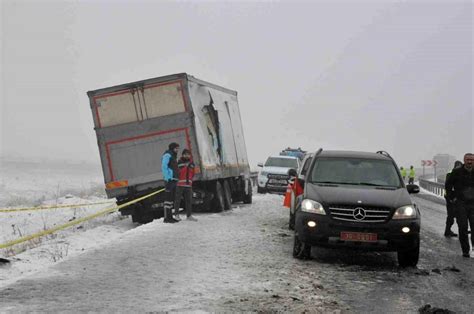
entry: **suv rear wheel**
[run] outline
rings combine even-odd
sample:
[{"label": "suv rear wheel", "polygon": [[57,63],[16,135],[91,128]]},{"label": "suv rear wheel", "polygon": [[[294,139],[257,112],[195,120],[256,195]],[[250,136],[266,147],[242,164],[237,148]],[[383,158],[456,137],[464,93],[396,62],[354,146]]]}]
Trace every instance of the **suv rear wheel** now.
[{"label": "suv rear wheel", "polygon": [[419,259],[419,255],[420,245],[419,240],[417,240],[417,244],[414,248],[407,250],[402,250],[397,252],[398,258],[398,263],[400,267],[415,267],[417,264]]},{"label": "suv rear wheel", "polygon": [[289,218],[289,228],[290,230],[294,230],[295,228],[295,215],[291,213],[291,209],[290,211]]}]

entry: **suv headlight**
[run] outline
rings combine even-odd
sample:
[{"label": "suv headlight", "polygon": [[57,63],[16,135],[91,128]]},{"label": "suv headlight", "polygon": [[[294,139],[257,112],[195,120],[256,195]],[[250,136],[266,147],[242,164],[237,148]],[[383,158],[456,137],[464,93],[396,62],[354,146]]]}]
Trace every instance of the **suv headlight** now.
[{"label": "suv headlight", "polygon": [[417,217],[417,213],[415,207],[412,205],[408,205],[400,207],[396,210],[393,216],[393,219],[408,219],[415,218]]},{"label": "suv headlight", "polygon": [[265,176],[265,178],[268,174],[268,172],[263,171],[261,172],[260,173],[261,176]]},{"label": "suv headlight", "polygon": [[304,199],[301,204],[301,207],[302,211],[312,213],[323,215],[326,215],[326,213],[322,205],[322,204],[319,203],[315,201],[308,199]]}]

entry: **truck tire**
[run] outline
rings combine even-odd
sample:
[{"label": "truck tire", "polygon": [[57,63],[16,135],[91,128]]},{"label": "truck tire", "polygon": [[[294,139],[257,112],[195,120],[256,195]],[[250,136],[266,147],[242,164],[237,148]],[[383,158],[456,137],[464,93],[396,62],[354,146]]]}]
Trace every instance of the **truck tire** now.
[{"label": "truck tire", "polygon": [[245,194],[245,190],[243,193],[243,203],[246,204],[252,204],[252,197],[253,191],[251,180],[248,180],[249,188],[248,194]]},{"label": "truck tire", "polygon": [[132,213],[131,216],[133,224],[134,223],[141,223],[141,217],[142,217],[141,215],[136,213]]},{"label": "truck tire", "polygon": [[215,212],[221,212],[224,210],[225,206],[224,195],[224,191],[222,185],[218,180],[215,185],[215,198],[214,196],[212,207]]},{"label": "truck tire", "polygon": [[[200,207],[200,210],[206,212],[211,212],[213,209],[213,199],[216,197],[211,193],[206,191],[206,193],[203,199],[203,203]],[[194,205],[193,207],[193,211],[195,211],[194,209]]]},{"label": "truck tire", "polygon": [[232,208],[232,200],[231,189],[228,180],[224,180],[223,184],[224,198],[224,209],[227,210],[231,210]]},{"label": "truck tire", "polygon": [[143,204],[137,203],[135,206],[131,215],[132,217],[132,222],[135,222],[141,224],[145,224],[150,222],[154,220],[153,219],[152,213],[149,212],[145,209]]}]

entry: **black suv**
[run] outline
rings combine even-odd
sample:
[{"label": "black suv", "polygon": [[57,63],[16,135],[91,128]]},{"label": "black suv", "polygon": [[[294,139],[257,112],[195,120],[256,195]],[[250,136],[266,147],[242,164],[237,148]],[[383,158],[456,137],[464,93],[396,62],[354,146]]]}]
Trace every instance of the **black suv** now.
[{"label": "black suv", "polygon": [[297,258],[310,258],[311,246],[343,247],[379,251],[397,251],[399,266],[416,266],[419,258],[420,236],[420,212],[410,198],[409,193],[419,193],[418,185],[405,185],[395,162],[388,153],[381,151],[376,153],[345,151],[324,151],[320,149],[314,156],[305,177],[304,192],[298,199],[295,215],[295,232],[293,256]]}]

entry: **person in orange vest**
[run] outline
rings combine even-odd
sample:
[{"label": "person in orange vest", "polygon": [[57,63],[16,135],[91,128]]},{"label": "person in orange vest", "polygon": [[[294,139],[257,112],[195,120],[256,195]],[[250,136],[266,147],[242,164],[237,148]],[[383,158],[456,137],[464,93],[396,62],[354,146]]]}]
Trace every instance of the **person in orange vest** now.
[{"label": "person in orange vest", "polygon": [[293,195],[294,193],[294,199],[300,195],[303,194],[304,190],[303,186],[302,186],[299,181],[296,177],[292,177],[294,178],[291,178],[286,191],[284,200],[283,205],[285,207],[291,208],[292,193]]},{"label": "person in orange vest", "polygon": [[184,197],[186,214],[188,221],[197,221],[197,219],[192,216],[192,197],[193,193],[192,188],[192,181],[194,176],[194,172],[195,166],[191,158],[191,151],[185,148],[182,152],[182,156],[178,162],[178,181],[176,189],[175,199],[174,203],[175,213],[175,219],[180,220],[179,214],[179,210],[182,197]]}]

